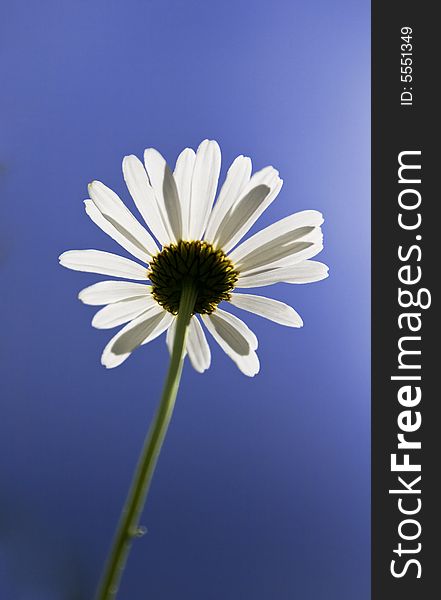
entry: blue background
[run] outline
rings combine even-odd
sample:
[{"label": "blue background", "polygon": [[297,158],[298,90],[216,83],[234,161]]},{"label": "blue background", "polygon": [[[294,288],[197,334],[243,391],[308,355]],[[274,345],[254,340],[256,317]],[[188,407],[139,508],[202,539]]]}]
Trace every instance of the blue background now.
[{"label": "blue background", "polygon": [[276,165],[285,183],[277,200],[261,218],[259,228],[300,209],[316,208],[325,214],[325,251],[318,258],[331,266],[330,279],[306,286],[281,285],[260,290],[292,304],[304,318],[304,329],[294,330],[242,313],[259,338],[262,369],[256,379],[246,379],[212,341],[213,366],[201,377],[186,364],[177,407],[142,522],[150,532],[135,544],[121,587],[121,599],[257,600],[367,600],[369,596],[369,184],[370,20],[367,0],[246,2],[144,1],[4,2],[1,19],[0,172],[1,385],[2,389],[0,460],[0,597],[15,600],[90,600],[102,566],[145,432],[160,393],[168,359],[163,337],[135,353],[121,368],[107,372],[98,361],[110,333],[90,328],[93,310],[76,300],[77,291],[101,278],[60,269],[56,258],[63,250],[93,247],[116,252],[118,247],[88,220],[82,205],[88,181],[99,178],[131,202],[121,175],[121,157],[153,145],[172,162],[184,146],[196,146],[205,136],[219,140],[223,154],[223,171],[238,153],[251,155],[255,168]]}]

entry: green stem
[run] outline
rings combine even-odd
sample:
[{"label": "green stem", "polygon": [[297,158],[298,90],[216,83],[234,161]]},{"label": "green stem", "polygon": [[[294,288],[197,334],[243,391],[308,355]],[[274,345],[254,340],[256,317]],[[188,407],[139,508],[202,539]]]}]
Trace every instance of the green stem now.
[{"label": "green stem", "polygon": [[96,596],[96,600],[115,600],[119,584],[131,546],[133,538],[140,534],[139,521],[147,496],[154,471],[173,411],[182,371],[184,359],[185,342],[188,324],[195,305],[197,294],[192,286],[188,285],[183,287],[176,324],[174,341],[167,375],[160,403],[153,422],[146,437],[142,451],[120,519],[114,540]]}]

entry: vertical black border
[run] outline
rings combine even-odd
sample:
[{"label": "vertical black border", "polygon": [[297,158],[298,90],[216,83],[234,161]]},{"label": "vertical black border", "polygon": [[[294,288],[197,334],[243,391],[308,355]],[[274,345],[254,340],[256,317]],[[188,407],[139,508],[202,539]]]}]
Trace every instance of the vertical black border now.
[{"label": "vertical black border", "polygon": [[[441,564],[439,564],[441,533],[439,513],[441,509],[441,421],[439,407],[441,403],[440,384],[435,377],[439,371],[441,380],[441,355],[438,340],[441,333],[440,320],[437,316],[437,284],[441,254],[438,244],[441,234],[440,222],[438,218],[441,196],[436,180],[441,168],[441,154],[436,142],[440,128],[441,104],[437,98],[441,68],[438,62],[440,33],[435,14],[436,4],[427,2],[373,0],[372,9],[372,596],[373,600],[433,600],[440,594]],[[421,473],[408,474],[406,481],[421,474],[421,481],[414,488],[421,488],[422,509],[415,517],[422,524],[421,536],[414,541],[399,540],[398,525],[406,516],[400,514],[397,505],[398,495],[389,494],[389,490],[397,488],[397,473],[391,473],[391,454],[397,451],[398,415],[404,408],[397,402],[397,392],[401,384],[390,379],[399,372],[397,367],[398,339],[405,334],[398,326],[399,313],[407,311],[398,305],[398,269],[406,263],[398,259],[398,246],[408,247],[418,242],[422,251],[421,262],[416,262],[417,251],[412,254],[412,270],[418,263],[423,271],[420,285],[431,290],[432,304],[427,310],[409,309],[420,312],[422,321],[420,350],[422,400],[418,407],[422,416],[422,427],[408,438],[422,441],[422,449],[411,453],[411,460],[419,459],[422,466]],[[422,192],[420,242],[415,241],[415,231],[403,231],[398,224],[398,195],[403,186],[398,183],[398,155],[401,151],[421,149],[421,185],[417,188]],[[412,81],[413,103],[412,107],[400,105],[400,95],[405,85],[401,80],[401,27],[412,27]],[[398,570],[404,566],[405,556],[399,558],[393,551],[400,541],[410,548],[421,542],[421,552],[407,558],[417,558],[421,564],[421,578],[416,578],[417,568],[412,564],[402,578],[393,577],[390,571],[391,560],[398,559]],[[414,376],[418,371],[406,371]]]}]

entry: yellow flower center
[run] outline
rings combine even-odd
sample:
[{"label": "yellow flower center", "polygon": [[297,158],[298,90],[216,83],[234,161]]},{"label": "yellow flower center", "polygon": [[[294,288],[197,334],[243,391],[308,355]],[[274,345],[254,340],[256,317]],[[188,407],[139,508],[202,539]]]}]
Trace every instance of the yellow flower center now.
[{"label": "yellow flower center", "polygon": [[180,241],[164,247],[151,261],[148,276],[153,285],[152,294],[156,301],[166,310],[176,316],[178,310],[183,284],[191,284],[197,291],[197,297],[193,313],[211,314],[222,300],[229,300],[239,275],[230,259],[219,249],[215,249],[211,244],[204,241]]}]

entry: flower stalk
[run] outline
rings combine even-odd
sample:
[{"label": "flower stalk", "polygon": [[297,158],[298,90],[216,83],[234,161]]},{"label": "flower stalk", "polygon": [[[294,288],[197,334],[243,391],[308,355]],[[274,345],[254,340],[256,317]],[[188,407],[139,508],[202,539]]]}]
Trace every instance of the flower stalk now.
[{"label": "flower stalk", "polygon": [[116,600],[120,582],[131,547],[133,539],[143,533],[139,526],[139,521],[147,497],[154,472],[173,412],[183,367],[187,329],[197,298],[197,292],[190,282],[183,285],[176,323],[175,334],[168,372],[165,382],[160,403],[153,421],[147,434],[139,460],[125,504],[123,508],[112,546],[99,586],[96,596],[96,600]]}]

